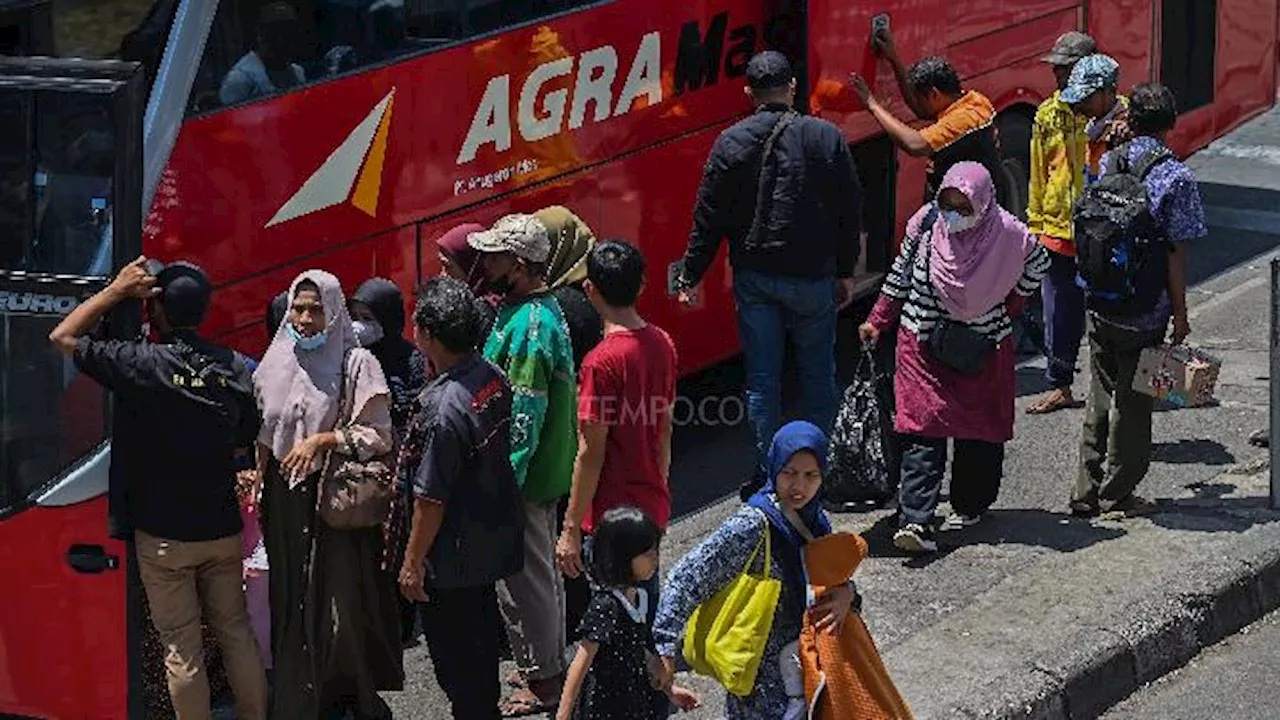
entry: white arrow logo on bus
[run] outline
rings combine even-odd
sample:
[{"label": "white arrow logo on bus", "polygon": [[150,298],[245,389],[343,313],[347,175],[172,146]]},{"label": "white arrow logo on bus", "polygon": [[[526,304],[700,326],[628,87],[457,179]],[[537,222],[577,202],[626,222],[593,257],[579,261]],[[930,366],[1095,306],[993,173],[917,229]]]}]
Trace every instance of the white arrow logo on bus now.
[{"label": "white arrow logo on bus", "polygon": [[381,186],[394,93],[394,87],[356,127],[290,199],[283,204],[265,227],[270,227],[350,201],[353,206],[371,216],[376,216]]}]

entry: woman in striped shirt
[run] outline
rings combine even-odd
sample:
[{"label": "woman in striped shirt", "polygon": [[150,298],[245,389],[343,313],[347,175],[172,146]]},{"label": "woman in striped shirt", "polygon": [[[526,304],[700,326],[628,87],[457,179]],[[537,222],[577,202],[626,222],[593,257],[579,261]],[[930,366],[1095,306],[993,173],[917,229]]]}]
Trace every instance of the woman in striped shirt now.
[{"label": "woman in striped shirt", "polygon": [[987,170],[979,163],[964,162],[954,165],[944,178],[935,202],[926,205],[910,219],[905,238],[876,305],[860,332],[865,343],[875,343],[882,333],[898,331],[895,389],[896,409],[895,430],[901,435],[902,471],[896,547],[911,554],[935,551],[935,514],[946,464],[948,439],[955,443],[950,494],[954,512],[941,526],[945,530],[971,526],[979,522],[998,494],[1004,457],[1004,443],[1013,438],[1015,355],[1011,321],[1038,287],[1049,266],[1049,257],[1023,224],[996,204],[994,184]]}]

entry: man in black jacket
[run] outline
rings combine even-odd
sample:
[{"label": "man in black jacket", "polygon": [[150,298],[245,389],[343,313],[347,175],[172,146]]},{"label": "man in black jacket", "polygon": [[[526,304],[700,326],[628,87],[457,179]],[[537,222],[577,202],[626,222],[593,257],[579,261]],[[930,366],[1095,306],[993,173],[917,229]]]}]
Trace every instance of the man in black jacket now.
[{"label": "man in black jacket", "polygon": [[[180,262],[163,267],[140,258],[126,266],[111,285],[73,310],[52,332],[49,340],[82,371],[117,395],[110,473],[112,488],[123,485],[127,499],[126,515],[136,544],[138,565],[153,623],[166,650],[165,662],[170,694],[177,717],[210,718],[210,689],[204,662],[201,622],[207,623],[219,640],[229,681],[236,698],[237,716],[246,720],[266,719],[267,687],[261,656],[251,627],[242,582],[241,518],[235,488],[237,454],[253,446],[260,425],[249,368],[233,351],[204,341],[196,332],[210,303],[211,285],[200,268]],[[102,340],[89,335],[100,319],[118,305],[131,299],[151,302],[150,318],[162,342]]]},{"label": "man in black jacket", "polygon": [[839,129],[828,121],[795,113],[796,82],[789,61],[779,52],[767,51],[754,56],[747,67],[748,93],[758,111],[723,132],[710,151],[697,199],[690,239],[677,285],[682,303],[692,304],[697,287],[714,258],[722,239],[728,237],[741,344],[746,359],[748,416],[755,436],[758,476],[742,487],[743,495],[752,493],[763,477],[768,447],[781,421],[781,377],[789,335],[802,393],[801,416],[829,432],[838,406],[835,354],[837,313],[852,302],[853,276],[860,249],[861,189],[850,149]]}]

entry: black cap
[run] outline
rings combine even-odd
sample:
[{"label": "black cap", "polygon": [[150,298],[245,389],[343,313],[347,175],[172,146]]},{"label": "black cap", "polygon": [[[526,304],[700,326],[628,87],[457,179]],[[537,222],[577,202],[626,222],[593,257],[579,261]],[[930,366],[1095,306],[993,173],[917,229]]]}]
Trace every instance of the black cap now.
[{"label": "black cap", "polygon": [[755,90],[766,90],[785,86],[795,79],[791,64],[782,53],[775,51],[764,51],[754,56],[748,63],[746,74],[749,87]]},{"label": "black cap", "polygon": [[212,295],[212,287],[205,274],[198,266],[184,261],[179,261],[165,265],[154,260],[147,263],[147,270],[157,277],[157,285],[162,291],[156,298],[164,308],[166,318],[171,326],[176,329],[196,328],[203,320]]}]

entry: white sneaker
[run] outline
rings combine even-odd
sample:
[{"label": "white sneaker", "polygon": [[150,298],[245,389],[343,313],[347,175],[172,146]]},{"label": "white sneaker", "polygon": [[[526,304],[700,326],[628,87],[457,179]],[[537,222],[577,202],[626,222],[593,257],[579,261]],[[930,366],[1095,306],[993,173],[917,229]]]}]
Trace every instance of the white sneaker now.
[{"label": "white sneaker", "polygon": [[928,529],[918,524],[912,523],[897,531],[893,540],[894,546],[904,552],[912,554],[922,554],[936,552],[937,544],[933,537],[933,533]]},{"label": "white sneaker", "polygon": [[951,513],[943,522],[940,529],[945,532],[950,531],[954,531],[978,525],[983,519],[982,515],[969,516],[958,513]]}]

